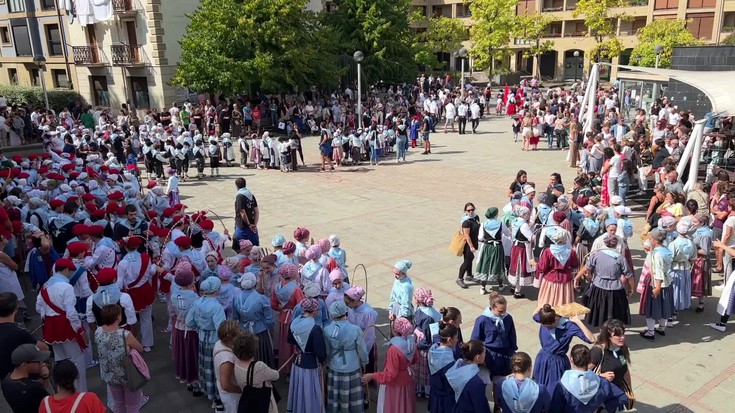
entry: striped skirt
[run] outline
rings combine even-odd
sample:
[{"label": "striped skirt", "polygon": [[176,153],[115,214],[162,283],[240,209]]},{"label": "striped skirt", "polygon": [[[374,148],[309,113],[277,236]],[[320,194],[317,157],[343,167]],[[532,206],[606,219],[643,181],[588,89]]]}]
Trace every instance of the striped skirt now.
[{"label": "striped skirt", "polygon": [[361,381],[361,374],[359,369],[350,373],[343,373],[327,370],[327,398],[326,409],[329,412],[352,413],[362,413],[365,411],[364,406],[364,393]]},{"label": "striped skirt", "polygon": [[213,355],[214,348],[217,337],[217,332],[212,330],[204,331],[204,340],[199,340],[199,365],[200,387],[203,389],[209,400],[220,399],[216,385],[216,380],[214,368]]},{"label": "striped skirt", "polygon": [[425,386],[428,386],[430,383],[430,378],[428,358],[428,350],[419,350],[418,361],[415,369],[413,370],[417,373],[416,376],[416,388],[418,393],[421,394],[425,393]]}]

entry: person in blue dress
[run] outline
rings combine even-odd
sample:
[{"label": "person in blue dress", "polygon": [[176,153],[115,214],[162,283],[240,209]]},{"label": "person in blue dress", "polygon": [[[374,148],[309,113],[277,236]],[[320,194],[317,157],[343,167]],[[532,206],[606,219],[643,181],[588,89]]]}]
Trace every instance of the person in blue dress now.
[{"label": "person in blue dress", "polygon": [[415,290],[414,297],[416,301],[417,309],[415,315],[415,322],[417,341],[417,347],[419,351],[419,359],[415,370],[416,378],[416,388],[418,397],[427,397],[430,393],[430,377],[428,359],[428,355],[429,349],[433,343],[433,337],[439,333],[439,323],[443,316],[433,307],[434,299],[432,292],[429,288],[420,287]]},{"label": "person in blue dress", "polygon": [[[303,292],[305,297],[310,298],[314,298],[319,303],[319,313],[314,318],[317,325],[323,328],[330,324],[331,320],[329,316],[328,307],[325,302],[321,297],[321,290],[318,285],[312,283],[302,287]],[[292,318],[295,318],[303,314],[303,308],[300,302],[294,308],[292,314]]]},{"label": "person in blue dress", "polygon": [[330,248],[328,252],[329,257],[333,258],[336,262],[340,269],[343,273],[345,282],[349,284],[349,275],[346,266],[346,262],[347,256],[345,250],[340,247],[340,237],[335,234],[331,234],[328,239],[330,244]]},{"label": "person in blue dress", "polygon": [[448,382],[454,391],[456,405],[451,413],[490,413],[489,404],[486,395],[486,384],[480,375],[480,366],[485,365],[486,352],[486,348],[480,340],[471,340],[462,345],[462,359],[456,361],[448,370],[445,375]]},{"label": "person in blue dress", "polygon": [[408,276],[407,271],[412,267],[412,261],[404,259],[397,262],[393,269],[394,281],[389,300],[389,320],[393,321],[397,318],[402,317],[409,319],[409,321],[413,320],[414,314],[413,298],[414,288],[412,281]]},{"label": "person in blue dress", "polygon": [[567,354],[573,338],[577,337],[587,343],[592,343],[595,339],[594,335],[578,316],[568,318],[560,317],[550,305],[546,304],[532,317],[536,322],[541,324],[539,331],[539,337],[541,348],[536,358],[533,373],[533,378],[548,389],[554,389],[557,383],[565,371],[571,368]]},{"label": "person in blue dress", "polygon": [[548,411],[551,397],[547,387],[530,378],[532,363],[529,354],[522,352],[518,352],[511,357],[511,364],[512,374],[495,385],[495,392],[498,396],[498,402],[493,410],[498,411],[498,404],[503,413],[539,413]]},{"label": "person in blue dress", "polygon": [[263,362],[271,368],[276,368],[272,341],[269,331],[275,324],[273,311],[270,305],[270,300],[265,296],[256,291],[257,279],[254,273],[247,272],[240,278],[240,285],[242,292],[238,295],[233,304],[233,318],[240,323],[241,327],[247,332],[255,334],[258,338],[258,360]]},{"label": "person in blue dress", "polygon": [[[457,340],[454,346],[454,355],[455,359],[461,358],[461,347],[464,342],[461,329],[462,317],[460,310],[455,307],[442,307],[439,311],[442,316],[442,323],[454,325],[458,331],[458,335]],[[440,343],[440,336],[433,336],[433,343]]]},{"label": "person in blue dress", "polygon": [[428,360],[430,376],[429,411],[435,413],[452,412],[456,404],[455,400],[454,391],[447,380],[446,374],[449,369],[454,366],[456,360],[454,349],[458,341],[458,335],[460,330],[452,324],[447,324],[442,322],[438,334],[439,343],[433,344],[429,350],[428,355]]},{"label": "person in blue dress", "polygon": [[516,331],[512,316],[506,312],[507,304],[507,299],[495,290],[489,296],[489,305],[476,320],[470,340],[478,340],[483,343],[487,351],[483,365],[487,368],[490,380],[495,382],[511,373],[510,358],[518,350]]},{"label": "person in blue dress", "polygon": [[549,411],[556,413],[593,413],[603,406],[607,412],[615,412],[627,403],[627,397],[619,388],[593,371],[587,369],[591,361],[590,351],[584,344],[578,344],[572,347],[570,358],[572,369],[565,372],[554,390]]},{"label": "person in blue dress", "polygon": [[297,347],[297,355],[293,363],[289,384],[289,391],[287,405],[287,413],[317,413],[324,412],[325,407],[321,382],[321,367],[327,360],[327,349],[322,328],[317,325],[314,319],[319,310],[319,303],[314,298],[305,298],[301,303],[304,311],[303,315],[294,318],[290,325],[288,332],[288,342]]}]

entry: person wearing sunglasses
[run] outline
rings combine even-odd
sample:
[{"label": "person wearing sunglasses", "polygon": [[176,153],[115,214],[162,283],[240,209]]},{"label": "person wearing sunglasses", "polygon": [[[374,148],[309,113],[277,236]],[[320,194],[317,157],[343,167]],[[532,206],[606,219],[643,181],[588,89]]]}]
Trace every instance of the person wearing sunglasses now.
[{"label": "person wearing sunglasses", "polygon": [[475,207],[473,203],[469,202],[464,207],[465,212],[461,219],[461,224],[462,232],[466,241],[463,252],[463,262],[460,268],[456,284],[465,290],[468,287],[464,280],[473,280],[472,271],[472,265],[478,246],[478,238],[480,223],[479,217],[475,213]]}]

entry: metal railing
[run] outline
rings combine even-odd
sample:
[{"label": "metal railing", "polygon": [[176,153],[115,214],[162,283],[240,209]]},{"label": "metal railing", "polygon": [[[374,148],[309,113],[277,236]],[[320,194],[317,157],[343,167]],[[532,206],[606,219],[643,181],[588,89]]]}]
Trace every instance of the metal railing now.
[{"label": "metal railing", "polygon": [[99,47],[91,46],[73,46],[72,48],[73,60],[76,65],[88,66],[97,65],[102,65],[105,63],[104,59],[104,55]]},{"label": "metal railing", "polygon": [[550,7],[543,7],[542,11],[545,12],[552,12],[563,11],[563,7],[561,6],[554,6]]},{"label": "metal railing", "polygon": [[144,64],[143,57],[143,49],[141,45],[135,45],[120,44],[116,45],[111,45],[112,64],[115,66],[126,66]]},{"label": "metal railing", "polygon": [[135,5],[134,0],[112,0],[113,10],[116,13],[129,13],[138,11]]}]

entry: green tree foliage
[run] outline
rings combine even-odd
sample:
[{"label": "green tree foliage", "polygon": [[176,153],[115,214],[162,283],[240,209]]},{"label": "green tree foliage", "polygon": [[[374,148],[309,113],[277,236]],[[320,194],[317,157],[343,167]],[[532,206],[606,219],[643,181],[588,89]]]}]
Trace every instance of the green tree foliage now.
[{"label": "green tree foliage", "polygon": [[490,76],[495,69],[495,61],[509,54],[509,40],[517,24],[516,8],[519,0],[474,0],[470,5],[470,10],[475,23],[470,30],[470,40],[474,43],[470,52],[474,58],[474,66],[479,69],[490,69]]},{"label": "green tree foliage", "polygon": [[426,65],[435,68],[442,68],[442,64],[438,62],[436,53],[453,53],[462,47],[462,42],[468,39],[467,29],[461,20],[455,18],[441,17],[436,17],[428,18],[417,12],[410,16],[409,23],[418,24],[426,27],[426,30],[418,34],[414,39],[415,59],[416,63]]},{"label": "green tree foliage", "polygon": [[362,66],[364,82],[369,83],[380,81],[405,81],[415,77],[418,69],[414,61],[413,36],[409,29],[409,20],[408,20],[410,0],[339,0],[335,2],[338,6],[335,12],[323,15],[322,23],[334,33],[336,53],[343,59],[353,65],[352,58],[354,51],[363,51],[364,59]]},{"label": "green tree foliage", "polygon": [[611,58],[619,55],[623,49],[622,43],[615,37],[617,19],[626,20],[631,20],[630,16],[618,13],[613,13],[613,8],[626,6],[629,3],[625,0],[579,0],[576,8],[573,12],[574,17],[584,16],[585,25],[589,28],[597,43],[590,56],[593,60],[600,60],[606,58]]},{"label": "green tree foliage", "polygon": [[[29,108],[45,108],[45,99],[42,87],[31,87],[15,85],[0,85],[0,95],[7,99],[9,106],[16,105],[27,104]],[[69,105],[71,101],[84,106],[88,104],[79,93],[71,90],[50,89],[47,91],[50,108],[58,112]]]},{"label": "green tree foliage", "polygon": [[687,21],[671,19],[661,19],[655,20],[639,30],[637,34],[638,40],[638,44],[632,52],[632,56],[641,56],[639,60],[633,60],[638,66],[649,67],[654,67],[656,59],[655,46],[660,45],[664,47],[660,57],[659,67],[665,68],[670,66],[673,47],[682,46],[695,46],[704,44],[686,29]]},{"label": "green tree foliage", "polygon": [[556,21],[556,18],[548,14],[540,14],[537,12],[531,15],[518,15],[518,24],[515,29],[513,35],[518,38],[526,42],[531,42],[530,47],[524,51],[525,58],[537,58],[536,63],[535,72],[538,73],[538,57],[552,50],[554,45],[554,41],[542,41],[541,39],[546,31],[548,26],[552,23]]},{"label": "green tree foliage", "polygon": [[724,38],[720,45],[735,45],[735,34],[731,34]]},{"label": "green tree foliage", "polygon": [[191,15],[186,34],[180,42],[182,49],[182,56],[172,83],[198,91],[230,93],[244,92],[254,88],[265,91],[277,91],[309,88],[314,85],[320,86],[326,83],[335,82],[337,78],[336,61],[331,53],[332,37],[328,29],[318,24],[317,15],[303,10],[308,0],[203,0],[197,10]]}]

